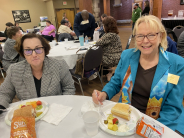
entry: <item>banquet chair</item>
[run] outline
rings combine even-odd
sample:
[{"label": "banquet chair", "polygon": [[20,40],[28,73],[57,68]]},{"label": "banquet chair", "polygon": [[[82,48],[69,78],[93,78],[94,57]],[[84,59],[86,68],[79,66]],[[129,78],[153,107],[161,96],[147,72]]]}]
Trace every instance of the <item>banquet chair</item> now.
[{"label": "banquet chair", "polygon": [[2,47],[0,47],[0,71],[3,78],[4,79],[5,78],[3,73],[3,69],[2,62],[4,52],[2,51]]},{"label": "banquet chair", "polygon": [[177,26],[173,28],[173,32],[174,32],[177,38],[178,39],[180,35],[184,30],[184,27],[182,26]]},{"label": "banquet chair", "polygon": [[[102,47],[96,45],[92,47],[86,52],[86,53],[82,59],[82,63],[81,61],[82,67],[82,73],[81,75],[77,74],[75,74],[75,67],[74,69],[70,69],[70,72],[73,78],[77,79],[77,81],[74,80],[80,87],[82,94],[84,95],[83,89],[82,87],[81,80],[86,79],[88,79],[89,76],[85,76],[86,73],[91,76],[93,74],[94,75],[95,73],[96,71],[96,73],[99,78],[101,82],[103,88],[103,83],[100,76],[99,72],[101,65],[102,58],[103,52]],[[91,74],[88,73],[93,73]]]},{"label": "banquet chair", "polygon": [[60,34],[59,35],[57,41],[60,42],[60,41],[64,41],[65,38],[68,38],[68,41],[73,40],[75,39],[68,33],[62,33]]},{"label": "banquet chair", "polygon": [[[118,66],[115,66],[109,69],[104,69],[102,65],[101,70],[101,78],[103,83],[103,72],[104,70],[111,71],[112,71],[113,75],[114,74],[117,67]],[[132,37],[132,36],[131,34],[129,38],[125,49],[129,49],[129,47]]]}]

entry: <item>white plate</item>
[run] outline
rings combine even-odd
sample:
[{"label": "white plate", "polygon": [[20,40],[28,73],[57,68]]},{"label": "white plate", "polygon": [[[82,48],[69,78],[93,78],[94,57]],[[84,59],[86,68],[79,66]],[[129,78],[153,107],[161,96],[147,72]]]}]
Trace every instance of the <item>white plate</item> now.
[{"label": "white plate", "polygon": [[[130,117],[131,119],[129,121],[127,120],[114,115],[113,115],[116,119],[117,117],[119,121],[118,128],[121,124],[122,125],[126,123],[128,124],[129,130],[125,132],[123,132],[113,131],[108,129],[108,125],[106,124],[104,124],[104,119],[102,118],[100,119],[99,124],[100,128],[106,132],[112,134],[112,135],[121,136],[128,136],[134,134],[136,131],[136,124],[137,122],[142,116],[141,112],[137,110],[137,109],[130,105],[131,110],[132,109]],[[102,107],[102,111],[103,111],[106,117],[106,120],[109,115],[110,113],[111,115],[111,108],[117,103],[113,103],[111,104],[106,105],[108,106]]]},{"label": "white plate", "polygon": [[9,111],[8,112],[5,117],[5,121],[7,125],[11,126],[11,121],[13,116],[14,110],[19,109],[19,105],[23,104],[27,104],[25,103],[28,102],[38,101],[38,100],[42,102],[43,109],[42,107],[42,109],[37,111],[38,112],[43,112],[39,117],[35,118],[35,121],[37,121],[41,119],[47,112],[49,108],[49,107],[48,103],[43,100],[37,99],[32,99],[30,100],[26,100],[21,103],[18,105],[14,107]]}]

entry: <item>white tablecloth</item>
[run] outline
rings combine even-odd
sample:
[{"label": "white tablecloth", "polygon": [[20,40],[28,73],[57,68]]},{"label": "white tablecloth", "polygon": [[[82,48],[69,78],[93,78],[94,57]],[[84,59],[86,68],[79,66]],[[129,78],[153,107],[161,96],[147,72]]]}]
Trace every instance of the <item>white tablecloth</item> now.
[{"label": "white tablecloth", "polygon": [[[83,121],[81,117],[81,113],[80,111],[83,104],[92,99],[90,98],[92,97],[83,96],[67,95],[65,96],[59,96],[41,97],[41,99],[49,103],[50,104],[54,103],[61,104],[67,106],[73,107],[72,111],[60,122],[58,126],[53,125],[45,122],[46,121],[40,121],[36,122],[36,128],[37,138],[86,138],[90,138],[87,134],[85,130]],[[5,124],[4,120],[6,113],[4,113],[0,115],[0,137],[2,138],[6,138],[10,137],[10,126],[9,126]],[[165,127],[164,128],[164,133],[162,137],[163,138],[182,138],[182,137],[167,127],[159,123],[160,124]],[[99,133],[95,136],[92,138],[115,138],[116,136],[111,135],[107,133],[100,129],[99,128]],[[122,137],[125,138],[143,138],[135,134],[128,137]],[[19,104],[20,103],[14,103],[10,105],[12,107]],[[108,104],[112,101],[107,101],[104,103]],[[118,135],[117,138],[119,138]]]},{"label": "white tablecloth", "polygon": [[[80,43],[74,43],[73,41],[69,41],[67,42],[58,42],[59,45],[53,46],[52,46],[48,56],[51,57],[53,57],[59,60],[64,59],[68,65],[69,67],[69,69],[73,69],[76,64],[76,62],[78,58],[78,57],[80,54],[84,54],[86,51],[87,50],[79,51],[76,55],[76,51],[77,52],[79,48],[88,47],[91,45],[85,46],[80,46]],[[67,46],[67,48],[72,47],[78,47],[77,49],[69,50],[66,49]]]}]

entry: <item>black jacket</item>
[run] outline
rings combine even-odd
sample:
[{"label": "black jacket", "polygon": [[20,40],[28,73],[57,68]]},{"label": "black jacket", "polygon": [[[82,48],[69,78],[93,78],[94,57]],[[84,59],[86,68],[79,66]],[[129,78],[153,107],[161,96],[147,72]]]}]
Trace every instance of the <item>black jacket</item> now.
[{"label": "black jacket", "polygon": [[142,13],[142,15],[149,15],[150,7],[145,7],[145,8]]}]

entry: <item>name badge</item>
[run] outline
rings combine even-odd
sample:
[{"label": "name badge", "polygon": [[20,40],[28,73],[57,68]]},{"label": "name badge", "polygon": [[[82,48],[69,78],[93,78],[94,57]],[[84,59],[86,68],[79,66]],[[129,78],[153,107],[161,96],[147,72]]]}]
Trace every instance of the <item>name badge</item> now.
[{"label": "name badge", "polygon": [[180,76],[179,76],[172,74],[169,73],[168,76],[167,82],[169,82],[169,83],[177,85],[179,80]]},{"label": "name badge", "polygon": [[87,21],[82,21],[81,24],[84,24],[82,25],[89,23],[89,20],[85,20]]}]

